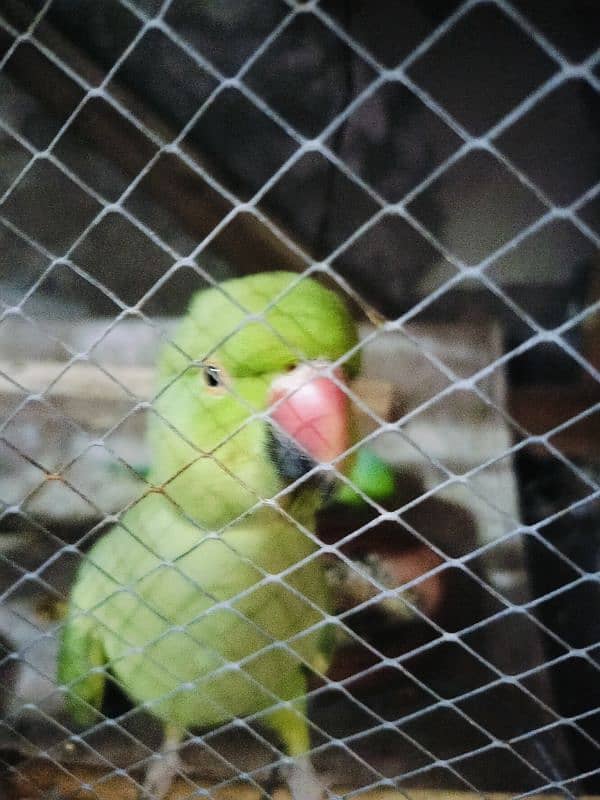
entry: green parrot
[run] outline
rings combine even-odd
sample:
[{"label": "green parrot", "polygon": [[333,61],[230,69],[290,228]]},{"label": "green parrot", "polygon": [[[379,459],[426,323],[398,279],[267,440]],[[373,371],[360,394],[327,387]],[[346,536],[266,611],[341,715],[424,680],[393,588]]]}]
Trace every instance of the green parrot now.
[{"label": "green parrot", "polygon": [[58,673],[72,717],[82,726],[97,721],[108,671],[136,704],[142,704],[165,724],[163,756],[150,765],[144,789],[158,798],[166,793],[180,765],[177,747],[190,728],[211,728],[238,717],[260,713],[262,723],[278,735],[286,753],[295,760],[289,783],[294,795],[312,798],[322,794],[307,756],[310,746],[305,696],[309,669],[325,673],[332,655],[331,627],[327,622],[333,607],[317,542],[311,536],[332,463],[343,471],[343,456],[354,440],[354,429],[343,383],[359,369],[359,352],[339,364],[335,363],[356,345],[358,332],[340,296],[311,280],[281,271],[238,278],[198,293],[159,359],[157,395],[151,407],[148,433],[152,457],[146,493],[122,515],[116,525],[94,545],[82,563],[72,589],[58,659]]}]

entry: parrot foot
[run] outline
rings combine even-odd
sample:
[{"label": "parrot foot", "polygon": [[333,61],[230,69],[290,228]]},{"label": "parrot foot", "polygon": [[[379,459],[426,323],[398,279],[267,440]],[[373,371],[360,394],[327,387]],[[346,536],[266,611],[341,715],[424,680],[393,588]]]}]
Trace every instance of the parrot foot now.
[{"label": "parrot foot", "polygon": [[138,800],[162,800],[169,791],[177,774],[184,772],[185,768],[178,752],[178,747],[181,742],[182,734],[178,729],[169,727],[166,729],[164,741],[160,751],[154,758],[147,770],[143,786],[138,793]]},{"label": "parrot foot", "polygon": [[152,762],[146,774],[143,787],[138,794],[138,800],[161,800],[168,792],[178,772],[182,771],[182,762],[176,750],[169,753],[161,753],[158,759]]},{"label": "parrot foot", "polygon": [[327,787],[319,778],[316,773],[313,765],[308,755],[300,758],[296,759],[291,768],[288,778],[288,786],[293,800],[324,800],[327,794]]},{"label": "parrot foot", "polygon": [[286,781],[280,766],[276,766],[272,768],[268,777],[263,783],[262,787],[265,795],[269,798],[273,798],[275,793]]}]

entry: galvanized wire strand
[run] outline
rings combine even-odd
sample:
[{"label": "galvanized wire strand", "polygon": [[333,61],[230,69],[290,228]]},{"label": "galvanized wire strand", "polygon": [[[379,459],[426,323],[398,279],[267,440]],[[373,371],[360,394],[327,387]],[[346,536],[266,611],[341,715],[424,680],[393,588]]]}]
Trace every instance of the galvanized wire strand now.
[{"label": "galvanized wire strand", "polygon": [[[563,335],[596,311],[599,303],[585,309],[553,331],[544,330],[484,272],[488,266],[554,219],[568,219],[597,247],[600,239],[576,214],[582,205],[597,194],[598,186],[591,188],[567,208],[556,207],[534,183],[494,146],[493,140],[566,80],[576,77],[583,78],[598,91],[598,82],[591,70],[599,60],[599,52],[594,53],[582,64],[574,67],[511,5],[503,0],[495,0],[495,4],[527,33],[557,64],[559,71],[531,93],[482,137],[472,138],[452,116],[411,80],[406,73],[407,68],[472,9],[480,4],[479,0],[470,0],[462,5],[440,25],[394,70],[385,70],[368,51],[357,42],[334,20],[315,3],[300,5],[294,2],[288,3],[292,10],[271,32],[233,78],[226,78],[192,47],[182,40],[163,19],[170,5],[169,0],[163,4],[157,18],[148,18],[130,3],[120,0],[121,4],[135,14],[143,25],[109,71],[99,87],[89,85],[49,49],[35,39],[35,28],[42,19],[50,3],[46,3],[24,33],[20,34],[0,20],[0,26],[17,36],[11,50],[0,64],[0,70],[21,42],[28,40],[83,88],[86,93],[76,108],[62,126],[45,150],[37,150],[22,136],[8,124],[0,121],[0,126],[31,153],[32,157],[1,199],[6,200],[27,174],[35,162],[41,158],[48,160],[101,206],[101,210],[75,241],[64,256],[49,256],[51,262],[26,293],[16,308],[16,314],[33,323],[21,307],[34,293],[57,264],[67,265],[106,294],[121,310],[97,341],[83,354],[71,350],[71,357],[57,377],[41,394],[36,394],[35,399],[53,405],[44,396],[71,366],[81,360],[89,360],[115,381],[109,371],[89,357],[94,348],[122,318],[135,314],[147,322],[151,322],[142,311],[143,304],[162,286],[166,284],[173,273],[183,264],[191,266],[210,284],[215,284],[210,275],[194,261],[226,225],[239,213],[249,212],[262,222],[289,248],[304,259],[307,268],[283,295],[308,275],[323,273],[332,278],[351,295],[357,295],[332,265],[333,260],[385,215],[398,214],[408,221],[457,271],[456,275],[441,285],[402,317],[384,324],[380,330],[399,330],[418,346],[425,357],[451,381],[449,386],[394,423],[387,423],[377,417],[351,390],[344,388],[350,399],[379,425],[378,429],[353,446],[352,451],[384,432],[397,432],[415,447],[426,460],[444,473],[445,480],[410,503],[392,513],[378,507],[379,517],[359,530],[351,532],[339,542],[324,549],[336,555],[350,567],[361,571],[338,549],[345,543],[368,530],[382,518],[396,520],[444,559],[440,566],[395,589],[383,586],[366,573],[361,573],[377,590],[376,595],[363,604],[368,607],[383,597],[403,592],[450,566],[457,566],[506,606],[503,610],[463,630],[450,634],[435,624],[442,638],[434,641],[433,646],[441,640],[450,640],[458,643],[488,667],[495,668],[461,640],[461,636],[466,632],[489,623],[516,609],[525,615],[537,626],[568,650],[562,658],[575,651],[555,633],[547,629],[530,611],[542,602],[590,579],[587,574],[550,543],[540,537],[539,529],[565,512],[559,512],[532,526],[521,525],[518,520],[511,520],[514,526],[513,530],[459,558],[449,559],[447,555],[400,519],[402,512],[413,505],[455,483],[466,485],[491,507],[496,508],[495,504],[469,484],[469,480],[480,472],[505,458],[514,454],[531,442],[541,443],[588,486],[592,494],[572,506],[584,504],[598,495],[598,485],[588,474],[563,454],[549,439],[569,426],[590,416],[598,407],[593,406],[580,413],[576,419],[569,420],[541,435],[533,436],[514,420],[478,386],[478,382],[502,367],[512,358],[531,349],[541,342],[553,342],[595,380],[600,380],[599,372],[564,339]],[[307,140],[243,83],[243,77],[253,64],[299,13],[311,13],[377,71],[378,75],[315,139]],[[401,82],[464,140],[464,144],[397,203],[388,203],[365,181],[353,172],[324,142],[350,115],[380,87],[390,80]],[[548,210],[544,214],[475,266],[468,265],[454,255],[407,210],[408,203],[451,166],[473,149],[485,149],[536,196]],[[260,110],[289,134],[299,145],[291,157],[283,164],[248,202],[242,202],[225,189],[181,150],[178,145],[203,112],[223,89],[234,86]],[[278,229],[257,206],[267,192],[305,153],[318,151],[341,172],[380,206],[380,210],[374,214],[322,261],[314,262],[306,252]],[[524,343],[483,368],[467,379],[458,376],[403,327],[423,309],[444,295],[451,288],[461,283],[466,278],[476,277],[483,285],[497,296],[534,331],[533,335]],[[120,66],[150,28],[158,28],[175,44],[218,81],[217,86],[171,143],[164,142],[109,93],[108,85]],[[90,97],[101,96],[159,147],[154,156],[129,184],[116,203],[109,202],[61,163],[52,152],[53,147]],[[179,253],[163,241],[159,235],[134,216],[123,204],[163,153],[174,153],[233,205],[232,209],[187,257]],[[525,438],[508,449],[461,475],[455,474],[413,442],[401,428],[440,399],[462,388],[472,391],[488,406],[498,412],[510,426]],[[74,264],[70,256],[77,246],[104,217],[115,211],[119,213],[158,246],[169,254],[175,263],[133,307],[127,306],[113,293]],[[468,561],[520,534],[528,534],[535,537],[580,574],[575,580],[527,603],[519,605],[513,604],[468,566]],[[417,775],[435,766],[446,766],[465,782],[453,765],[468,757],[499,745],[493,738],[490,744],[451,759],[435,759],[434,763],[402,776],[404,778]],[[276,509],[299,527],[298,522],[278,505],[278,499],[291,491],[286,488],[268,502],[260,499],[250,510],[230,524],[235,524],[247,514],[265,505]],[[534,767],[512,747],[524,737],[534,735],[529,732],[500,745],[508,748],[543,779],[549,780],[541,771]],[[354,608],[335,617],[335,622],[366,646],[371,646],[346,626],[344,621],[346,617],[357,612]],[[460,713],[454,704],[465,698],[461,695],[450,702],[437,694],[436,701],[440,707],[451,707]],[[60,475],[76,463],[77,459],[96,443],[91,443],[60,468]],[[27,497],[15,505],[9,503],[3,513],[27,513],[20,507],[26,504]],[[532,698],[555,716],[552,726],[559,725],[562,718],[531,693]],[[377,653],[381,660],[379,665],[393,663],[400,669],[402,659],[394,660]],[[64,547],[58,552],[79,552],[78,548],[88,536],[89,531],[78,544]],[[24,400],[4,423],[4,428],[32,398]],[[561,786],[571,797],[575,796],[565,787],[572,779],[547,784],[548,787]],[[257,318],[266,323],[264,314],[280,300],[278,295]],[[585,736],[576,716],[566,720]],[[359,349],[380,333],[377,329],[354,349]],[[117,522],[126,509],[117,515],[104,516],[101,525],[108,520]],[[290,590],[284,579],[291,568],[274,577]],[[110,447],[105,441],[110,431],[97,441],[111,453]],[[314,554],[293,565],[294,570],[313,559]],[[138,403],[129,413],[151,406],[147,403]],[[15,306],[4,311],[2,319],[15,314]],[[334,743],[347,745],[349,738],[337,739],[329,737]],[[15,225],[4,218],[1,222],[18,233]],[[407,604],[416,615],[425,616],[406,599]],[[289,647],[295,636],[285,642],[271,645]],[[508,678],[496,669],[498,681],[503,682]],[[394,785],[390,779],[379,776],[384,785]],[[303,533],[318,543],[312,532],[302,529]],[[537,672],[552,662],[547,662],[528,672]],[[519,679],[510,675],[510,682],[515,682],[523,690]],[[576,653],[588,656],[587,648],[580,648]],[[381,720],[384,729],[391,729],[389,721]],[[248,419],[260,418],[261,414],[254,411]],[[474,694],[489,689],[489,685],[476,689]],[[462,716],[472,724],[477,725],[463,711]],[[341,364],[351,356],[351,351],[340,359]],[[324,620],[315,627],[330,624],[331,620]],[[132,392],[116,381],[129,396]],[[235,333],[246,323],[242,322],[231,334]],[[358,490],[371,506],[376,506]],[[40,576],[30,572],[30,576],[40,580]],[[303,478],[291,487],[303,484]],[[43,465],[35,465],[46,473]],[[222,444],[234,435],[236,431],[226,438]],[[305,636],[308,629],[297,636]],[[411,742],[422,750],[418,742]],[[368,733],[375,729],[369,729],[360,734]],[[169,385],[180,377],[176,375]],[[17,582],[11,591],[19,588]],[[12,380],[10,375],[5,375],[5,379]],[[90,498],[80,495],[89,503]],[[341,476],[345,482],[350,483],[347,478]],[[51,562],[44,562],[43,569]],[[260,586],[260,581],[251,591]],[[597,667],[593,659],[588,660]],[[481,731],[489,735],[482,726]],[[352,702],[358,702],[352,695]],[[26,387],[18,386],[25,391]]]}]

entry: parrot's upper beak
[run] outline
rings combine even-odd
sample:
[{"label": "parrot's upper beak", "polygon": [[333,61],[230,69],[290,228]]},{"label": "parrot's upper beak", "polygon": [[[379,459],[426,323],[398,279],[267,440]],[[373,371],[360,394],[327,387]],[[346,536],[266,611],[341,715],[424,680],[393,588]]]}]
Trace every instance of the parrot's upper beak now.
[{"label": "parrot's upper beak", "polygon": [[329,463],[341,456],[350,446],[349,404],[347,395],[339,385],[344,381],[342,371],[337,369],[327,371],[330,362],[316,361],[297,366],[292,370],[276,378],[271,385],[268,400],[270,408],[269,416],[274,422],[271,445],[277,468],[284,478],[294,480],[313,467],[315,463]]}]

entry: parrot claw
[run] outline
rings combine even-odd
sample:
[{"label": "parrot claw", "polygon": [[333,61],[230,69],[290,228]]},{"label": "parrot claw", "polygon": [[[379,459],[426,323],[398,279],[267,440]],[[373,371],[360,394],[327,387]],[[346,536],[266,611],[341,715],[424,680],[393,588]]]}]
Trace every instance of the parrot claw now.
[{"label": "parrot claw", "polygon": [[327,788],[317,775],[309,757],[303,757],[296,760],[292,766],[288,778],[288,786],[293,800],[323,800],[327,795]]},{"label": "parrot claw", "polygon": [[172,751],[167,753],[161,753],[159,757],[153,761],[147,771],[143,786],[138,794],[138,800],[162,800],[168,792],[177,774],[182,771],[183,767],[182,763],[177,751]]},{"label": "parrot claw", "polygon": [[264,794],[269,798],[273,798],[276,792],[282,784],[285,784],[285,776],[282,775],[281,767],[279,765],[272,768],[267,778],[263,783],[262,786]]}]

